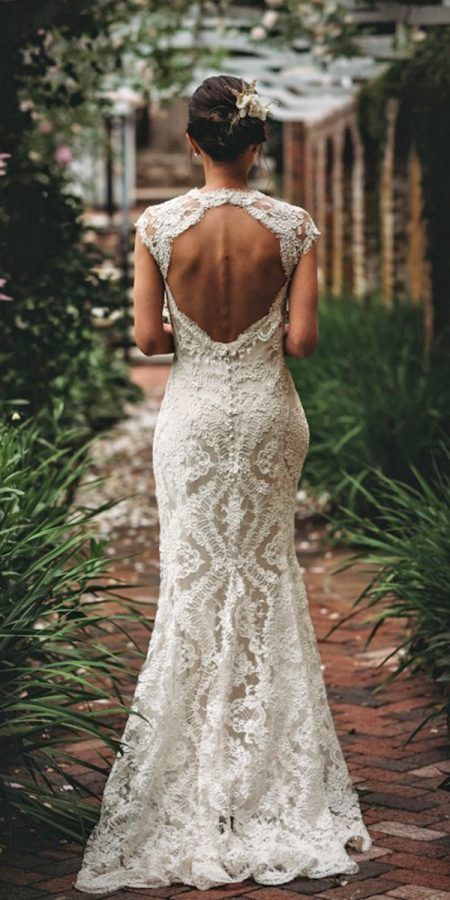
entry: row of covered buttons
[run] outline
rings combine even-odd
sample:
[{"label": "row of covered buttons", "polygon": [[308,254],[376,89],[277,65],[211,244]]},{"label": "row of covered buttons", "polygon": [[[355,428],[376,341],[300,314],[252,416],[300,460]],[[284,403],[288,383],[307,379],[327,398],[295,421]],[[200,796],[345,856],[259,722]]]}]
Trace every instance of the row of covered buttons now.
[{"label": "row of covered buttons", "polygon": [[222,346],[218,348],[218,353],[222,358],[235,356],[237,353],[237,349],[232,347],[228,348],[227,346]]}]

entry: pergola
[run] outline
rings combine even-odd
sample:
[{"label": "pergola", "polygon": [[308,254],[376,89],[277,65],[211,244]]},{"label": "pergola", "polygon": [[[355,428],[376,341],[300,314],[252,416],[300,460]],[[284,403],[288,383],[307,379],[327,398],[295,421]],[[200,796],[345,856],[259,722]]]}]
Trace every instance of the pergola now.
[{"label": "pergola", "polygon": [[[201,23],[187,18],[182,28],[170,39],[171,45],[181,50],[191,48],[194,40],[208,49],[227,51],[219,70],[257,81],[258,92],[272,100],[271,117],[282,128],[283,194],[288,201],[304,206],[311,211],[324,234],[318,248],[322,286],[337,296],[348,287],[357,298],[375,288],[379,266],[371,262],[371,242],[365,208],[366,180],[364,153],[357,122],[355,98],[360,85],[381,73],[384,66],[408,53],[407,33],[420,37],[421,29],[450,24],[450,6],[440,4],[423,6],[389,3],[364,6],[349,3],[348,8],[358,28],[358,55],[321,62],[305,40],[293,40],[288,47],[281,47],[270,41],[255,41],[251,36],[252,27],[260,20],[260,11],[236,5],[217,28],[217,16],[206,14]],[[393,299],[397,250],[395,244],[395,165],[396,109],[393,101],[387,108],[387,139],[380,186],[381,256],[381,293],[387,303]],[[421,221],[420,175],[417,158],[412,154],[407,175],[411,208],[407,214],[412,246],[406,253],[407,290],[417,303],[427,294],[427,277]],[[121,117],[129,137],[122,140],[122,147],[128,147],[126,171],[118,185],[123,211],[134,202],[135,168],[133,145],[134,111],[131,106]],[[217,66],[203,63],[195,66],[185,92],[185,100],[204,77],[218,73]],[[167,98],[155,89],[152,101],[157,105]]]}]

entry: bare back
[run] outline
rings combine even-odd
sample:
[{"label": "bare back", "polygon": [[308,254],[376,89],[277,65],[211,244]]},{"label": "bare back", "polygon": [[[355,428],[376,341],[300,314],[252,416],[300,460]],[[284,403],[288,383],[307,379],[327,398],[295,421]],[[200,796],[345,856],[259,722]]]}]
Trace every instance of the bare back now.
[{"label": "bare back", "polygon": [[179,308],[193,319],[215,340],[223,342],[232,341],[255,321],[266,314],[285,280],[278,238],[260,222],[252,218],[245,209],[232,205],[225,204],[209,209],[198,223],[187,230],[174,240],[167,281]]},{"label": "bare back", "polygon": [[[301,208],[251,189],[220,188],[209,190],[194,188],[183,195],[144,211],[136,224],[139,237],[156,263],[166,304],[185,316],[213,342],[220,344],[233,343],[249,329],[264,319],[276,305],[286,305],[290,284],[300,259],[310,248],[319,232],[309,213]],[[140,271],[136,289],[139,311],[147,305],[148,284],[151,278],[157,288],[154,273],[146,266]],[[145,331],[157,326],[155,306],[151,317],[146,313]]]}]

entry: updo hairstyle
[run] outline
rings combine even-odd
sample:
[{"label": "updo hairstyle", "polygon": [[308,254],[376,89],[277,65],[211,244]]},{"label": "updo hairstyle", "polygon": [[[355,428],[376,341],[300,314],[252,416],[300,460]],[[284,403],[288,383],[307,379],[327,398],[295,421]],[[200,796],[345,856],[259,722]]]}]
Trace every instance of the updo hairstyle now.
[{"label": "updo hairstyle", "polygon": [[233,76],[221,75],[206,78],[194,92],[189,103],[187,131],[190,137],[194,139],[203,151],[216,161],[231,161],[237,159],[248,145],[263,143],[266,139],[265,121],[248,114],[240,118],[230,127],[230,121],[237,113],[236,98],[232,91],[234,89],[240,92],[250,86],[244,80]]}]

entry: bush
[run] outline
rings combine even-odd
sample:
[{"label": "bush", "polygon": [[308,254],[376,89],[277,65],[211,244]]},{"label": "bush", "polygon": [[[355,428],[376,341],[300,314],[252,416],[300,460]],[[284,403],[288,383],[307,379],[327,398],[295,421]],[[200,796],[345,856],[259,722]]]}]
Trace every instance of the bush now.
[{"label": "bush", "polygon": [[440,458],[439,443],[448,432],[448,392],[444,389],[450,380],[450,359],[435,345],[427,357],[422,352],[421,311],[409,305],[399,305],[390,310],[376,303],[362,305],[347,299],[324,300],[320,306],[320,341],[316,354],[305,360],[288,359],[288,363],[310,425],[311,442],[304,470],[304,479],[311,487],[329,491],[335,514],[341,505],[352,507],[361,512],[368,512],[369,493],[356,489],[362,484],[370,491],[379,472],[390,478],[411,482],[411,464],[426,480],[434,478],[430,448],[436,448],[437,464]]},{"label": "bush", "polygon": [[[438,686],[443,696],[442,702],[437,701],[410,738],[432,717],[446,711],[450,725],[450,605],[449,601],[450,561],[448,550],[448,538],[450,531],[450,451],[442,446],[443,470],[436,469],[432,485],[416,470],[412,470],[414,484],[406,484],[378,474],[375,481],[376,491],[367,496],[368,503],[376,512],[376,519],[368,519],[347,509],[343,532],[345,542],[358,545],[359,549],[341,569],[351,567],[359,560],[372,567],[372,579],[354,603],[357,608],[350,617],[363,608],[374,609],[373,626],[367,640],[367,645],[383,622],[397,618],[406,621],[405,639],[399,648],[400,660],[395,670],[375,690],[380,690],[406,668],[412,674],[426,669]],[[329,632],[348,620],[349,615]],[[364,491],[359,485],[358,492]]]},{"label": "bush", "polygon": [[66,421],[85,425],[88,432],[122,416],[125,399],[137,396],[139,392],[129,381],[127,366],[94,328],[93,313],[97,307],[118,315],[125,302],[123,286],[102,279],[98,273],[104,259],[93,243],[87,240],[80,201],[68,192],[64,174],[52,163],[30,159],[25,146],[20,146],[8,162],[6,174],[0,179],[1,212],[0,217],[0,254],[4,262],[5,289],[13,299],[2,303],[2,343],[0,349],[0,391],[2,404],[19,399],[26,402],[30,415],[38,412],[43,406],[62,400]]},{"label": "bush", "polygon": [[[107,773],[107,768],[76,757],[76,751],[67,749],[68,738],[95,737],[103,747],[118,750],[116,714],[128,712],[120,691],[121,681],[134,675],[129,658],[130,650],[117,650],[110,644],[114,633],[120,632],[121,641],[115,644],[125,646],[128,626],[140,613],[111,578],[105,581],[107,569],[105,542],[99,538],[94,517],[102,510],[69,506],[72,490],[89,465],[85,445],[74,451],[78,434],[60,427],[61,408],[53,414],[53,422],[29,421],[16,428],[0,426],[1,515],[0,520],[0,707],[0,752],[2,763],[0,794],[4,820],[10,829],[16,818],[28,817],[72,838],[83,840],[96,820],[96,808],[89,800],[91,791],[78,775],[84,769]],[[110,604],[120,600],[121,613],[113,610]],[[55,434],[53,443],[42,436],[43,432]]]}]

